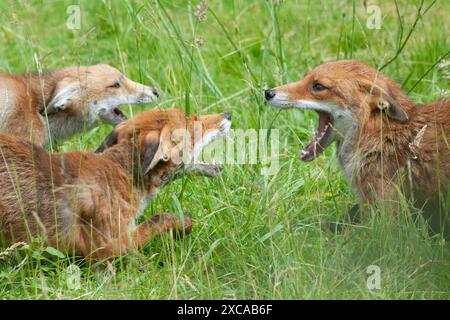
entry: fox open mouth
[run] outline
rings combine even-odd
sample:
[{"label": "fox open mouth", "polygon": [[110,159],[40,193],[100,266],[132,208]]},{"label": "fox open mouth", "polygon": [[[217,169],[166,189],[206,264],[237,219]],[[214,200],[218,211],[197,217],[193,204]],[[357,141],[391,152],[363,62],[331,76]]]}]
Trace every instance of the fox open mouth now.
[{"label": "fox open mouth", "polygon": [[231,120],[223,120],[219,126],[219,130],[211,130],[210,132],[206,133],[204,137],[199,141],[195,147],[193,158],[193,163],[189,164],[188,169],[190,172],[205,176],[214,177],[221,173],[223,169],[219,166],[213,163],[206,163],[199,160],[200,152],[201,154],[202,149],[208,145],[213,141],[225,137],[228,133],[230,129],[231,125]]},{"label": "fox open mouth", "polygon": [[313,139],[301,152],[301,159],[304,161],[312,161],[318,156],[325,150],[327,146],[333,142],[332,131],[333,119],[329,113],[321,111],[316,111],[319,115],[319,119],[318,128],[314,135]]},{"label": "fox open mouth", "polygon": [[118,123],[117,124],[127,120],[127,118],[125,114],[117,107],[112,110],[112,111],[114,115],[114,121],[115,119]]}]

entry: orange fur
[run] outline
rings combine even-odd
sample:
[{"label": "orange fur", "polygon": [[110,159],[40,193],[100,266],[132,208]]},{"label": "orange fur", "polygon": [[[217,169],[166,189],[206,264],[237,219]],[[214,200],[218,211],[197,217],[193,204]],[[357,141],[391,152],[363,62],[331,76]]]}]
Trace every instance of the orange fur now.
[{"label": "orange fur", "polygon": [[[395,203],[398,199],[398,185],[407,197],[415,199],[416,205],[420,207],[433,204],[433,211],[442,204],[442,196],[447,196],[450,174],[450,100],[445,99],[424,105],[414,104],[394,81],[390,80],[371,67],[361,62],[344,60],[320,65],[308,73],[303,80],[266,91],[266,97],[270,103],[278,107],[312,109],[330,114],[331,129],[327,143],[332,139],[338,144],[338,158],[355,193],[362,203]],[[395,211],[396,205],[389,207]]]},{"label": "orange fur", "polygon": [[[186,216],[184,221],[177,215],[159,215],[135,227],[134,219],[142,213],[149,201],[169,182],[182,174],[182,163],[175,162],[173,154],[169,153],[167,157],[161,157],[163,150],[173,150],[178,143],[195,144],[193,130],[194,121],[200,122],[203,127],[203,135],[210,131],[223,132],[222,124],[225,119],[224,115],[212,115],[186,118],[183,111],[175,109],[165,111],[158,110],[147,111],[120,125],[112,132],[99,149],[103,153],[75,152],[50,154],[40,147],[23,140],[6,135],[0,134],[0,182],[2,189],[0,196],[0,233],[6,242],[17,241],[28,241],[39,234],[45,236],[48,244],[62,250],[96,260],[114,257],[140,247],[153,237],[167,231],[174,230],[189,232],[191,224],[190,218]],[[171,134],[186,127],[189,131],[190,137],[178,137]],[[211,176],[210,169],[203,164],[197,172]]]}]

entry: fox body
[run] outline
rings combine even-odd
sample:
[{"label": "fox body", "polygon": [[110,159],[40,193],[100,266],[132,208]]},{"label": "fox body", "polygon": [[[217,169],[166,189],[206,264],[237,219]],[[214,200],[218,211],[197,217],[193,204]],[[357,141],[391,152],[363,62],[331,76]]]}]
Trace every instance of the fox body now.
[{"label": "fox body", "polygon": [[333,142],[337,142],[337,155],[346,177],[360,203],[364,203],[397,202],[399,187],[408,198],[413,198],[419,207],[431,206],[431,215],[442,209],[442,198],[447,196],[450,174],[450,100],[444,99],[424,105],[415,104],[401,89],[398,84],[379,73],[376,69],[357,61],[344,60],[320,65],[308,73],[303,80],[265,91],[266,100],[272,105],[279,108],[296,108],[314,110],[320,115],[318,129],[312,140],[301,153],[301,160],[311,161],[319,155]]},{"label": "fox body", "polygon": [[[15,138],[9,135],[0,134],[0,182],[2,189],[0,196],[0,235],[5,242],[28,241],[39,235],[47,238],[47,244],[64,251],[97,260],[115,257],[142,246],[153,237],[167,231],[173,230],[189,232],[191,223],[189,217],[180,220],[180,216],[173,214],[159,215],[139,225],[135,225],[135,218],[142,214],[148,203],[167,183],[185,173],[193,172],[208,176],[216,176],[221,170],[212,165],[189,161],[182,170],[183,163],[175,160],[177,155],[191,159],[209,142],[224,135],[230,127],[230,118],[227,114],[208,115],[186,118],[185,113],[177,109],[164,110],[153,110],[144,112],[116,127],[97,151],[97,153],[87,152],[49,153],[25,140]],[[202,126],[202,134],[194,135],[194,121]],[[188,134],[176,135],[179,131],[188,130]],[[192,148],[177,148],[186,145]]]}]

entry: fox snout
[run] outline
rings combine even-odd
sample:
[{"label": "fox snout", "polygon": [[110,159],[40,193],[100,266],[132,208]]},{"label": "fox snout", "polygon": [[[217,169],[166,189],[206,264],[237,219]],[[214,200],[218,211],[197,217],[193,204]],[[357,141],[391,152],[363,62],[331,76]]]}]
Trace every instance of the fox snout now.
[{"label": "fox snout", "polygon": [[154,87],[151,87],[138,83],[128,80],[132,83],[130,83],[131,90],[129,90],[130,99],[132,101],[134,97],[134,102],[132,103],[145,103],[154,102],[159,98],[160,94],[158,90]]},{"label": "fox snout", "polygon": [[[282,86],[265,90],[263,92],[266,102],[278,108],[289,108],[294,107],[294,105],[297,101],[297,94],[292,94],[293,88],[294,84],[290,84]],[[305,97],[308,95],[304,95]]]},{"label": "fox snout", "polygon": [[264,95],[266,100],[269,101],[273,98],[275,97],[276,93],[276,91],[272,89],[269,89],[264,91]]},{"label": "fox snout", "polygon": [[123,77],[121,82],[118,82],[110,86],[109,91],[109,95],[96,103],[96,107],[93,108],[94,112],[99,118],[105,122],[115,125],[119,124],[127,119],[124,113],[120,110],[120,106],[127,104],[144,104],[154,102],[157,100],[160,94],[156,88],[147,86],[133,81],[127,78]]}]

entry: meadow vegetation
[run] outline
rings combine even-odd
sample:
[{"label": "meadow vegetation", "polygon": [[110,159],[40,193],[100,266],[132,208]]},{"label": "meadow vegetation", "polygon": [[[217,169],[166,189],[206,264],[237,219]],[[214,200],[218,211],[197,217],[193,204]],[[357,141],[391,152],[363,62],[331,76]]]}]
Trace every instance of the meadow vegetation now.
[{"label": "meadow vegetation", "polygon": [[[339,167],[333,146],[312,163],[300,161],[299,152],[313,133],[317,118],[315,113],[292,110],[280,112],[264,103],[262,89],[299,79],[317,64],[338,59],[357,59],[379,67],[390,61],[383,69],[383,73],[400,83],[415,101],[426,103],[448,94],[448,70],[437,67],[450,48],[449,21],[450,1],[424,1],[418,17],[421,1],[366,1],[379,6],[382,16],[381,29],[368,29],[366,23],[370,15],[362,1],[237,0],[210,1],[205,12],[197,12],[198,1],[129,0],[77,1],[43,0],[24,1],[4,0],[0,2],[0,70],[14,73],[82,64],[108,63],[117,67],[134,80],[161,88],[162,95],[157,104],[124,108],[129,116],[147,109],[175,106],[189,113],[231,112],[234,129],[278,129],[280,142],[279,169],[275,175],[260,175],[261,164],[224,165],[223,174],[215,179],[196,177],[183,178],[167,187],[156,197],[146,211],[146,217],[161,212],[186,212],[194,219],[192,234],[180,240],[167,235],[154,240],[142,251],[116,260],[111,268],[97,271],[87,265],[42,244],[42,240],[8,250],[0,248],[0,298],[117,299],[237,299],[338,299],[446,299],[450,298],[450,247],[442,236],[430,234],[422,221],[411,214],[415,209],[408,208],[395,219],[389,214],[373,214],[364,218],[360,225],[349,225],[339,234],[323,228],[323,223],[340,220],[356,201]],[[50,148],[54,151],[94,150],[111,130],[111,126],[103,125]],[[66,26],[68,5],[81,4],[81,24],[79,30],[71,30]],[[372,264],[381,269],[381,289],[368,290],[367,269]],[[79,286],[71,282],[76,270],[73,264],[80,268]]]}]

